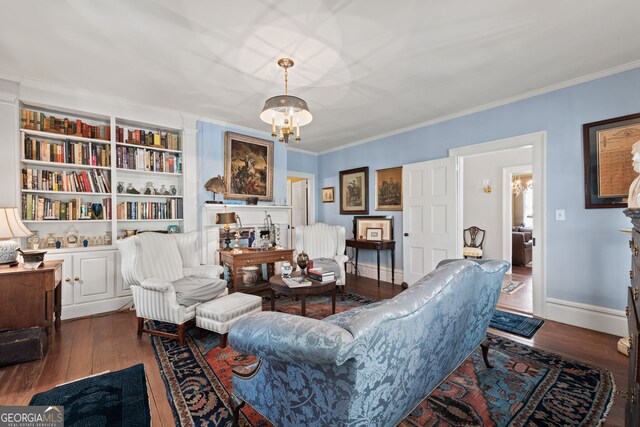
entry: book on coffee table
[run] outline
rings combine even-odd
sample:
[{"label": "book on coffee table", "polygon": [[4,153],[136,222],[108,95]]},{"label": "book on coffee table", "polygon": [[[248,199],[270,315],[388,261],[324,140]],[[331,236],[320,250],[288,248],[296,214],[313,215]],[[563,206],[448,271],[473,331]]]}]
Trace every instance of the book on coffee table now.
[{"label": "book on coffee table", "polygon": [[287,286],[291,288],[304,287],[311,286],[312,282],[303,278],[299,277],[295,278],[282,278],[282,280]]}]

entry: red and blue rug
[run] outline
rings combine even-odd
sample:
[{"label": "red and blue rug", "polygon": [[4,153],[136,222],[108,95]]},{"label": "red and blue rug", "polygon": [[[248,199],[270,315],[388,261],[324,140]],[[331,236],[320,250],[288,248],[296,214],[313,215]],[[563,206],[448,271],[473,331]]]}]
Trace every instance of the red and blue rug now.
[{"label": "red and blue rug", "polygon": [[[490,359],[495,368],[486,369],[479,349],[470,357],[401,422],[400,426],[597,426],[603,421],[613,401],[614,386],[612,374],[608,371],[528,347],[506,339],[489,335],[491,343]],[[176,341],[157,337],[151,338],[170,401],[173,406],[177,426],[231,426],[232,416],[227,404],[231,388],[232,367],[255,363],[255,357],[238,354],[230,347],[223,349],[217,347],[219,337],[213,333],[201,340],[195,339],[190,332],[187,346],[180,348]],[[307,316],[321,318],[330,315],[330,303],[327,297],[307,298]],[[266,426],[271,425],[247,404],[242,411],[241,426]],[[338,301],[338,312],[368,303],[372,300],[348,293],[346,301]],[[299,303],[281,297],[277,302],[277,310],[299,314]],[[175,331],[175,325],[156,323],[155,327],[168,331]]]}]

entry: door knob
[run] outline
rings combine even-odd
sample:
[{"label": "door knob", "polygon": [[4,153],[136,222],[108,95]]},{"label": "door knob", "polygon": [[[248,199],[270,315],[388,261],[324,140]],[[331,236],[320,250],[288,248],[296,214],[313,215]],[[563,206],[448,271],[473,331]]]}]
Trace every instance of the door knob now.
[{"label": "door knob", "polygon": [[404,233],[404,236],[407,237],[409,236],[409,233]]},{"label": "door knob", "polygon": [[65,282],[69,283],[70,282],[70,278],[68,276],[65,280]]},{"label": "door knob", "polygon": [[74,280],[75,281],[79,281],[80,280],[79,277],[75,277]]}]

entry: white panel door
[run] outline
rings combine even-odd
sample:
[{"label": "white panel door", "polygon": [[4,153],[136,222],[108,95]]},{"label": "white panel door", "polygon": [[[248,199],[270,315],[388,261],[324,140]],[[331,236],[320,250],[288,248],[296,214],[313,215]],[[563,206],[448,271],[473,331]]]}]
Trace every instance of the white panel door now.
[{"label": "white panel door", "polygon": [[72,278],[74,290],[74,303],[76,304],[106,299],[114,297],[114,289],[115,251],[98,251],[100,252],[75,254],[73,256],[73,263],[74,277]]},{"label": "white panel door", "polygon": [[302,181],[292,182],[291,187],[292,225],[294,228],[299,225],[307,225],[307,180],[300,180]]},{"label": "white panel door", "polygon": [[432,271],[441,260],[456,257],[456,239],[457,203],[455,177],[455,159],[451,157],[425,162],[403,165],[403,257],[404,279],[410,286],[425,275]]}]

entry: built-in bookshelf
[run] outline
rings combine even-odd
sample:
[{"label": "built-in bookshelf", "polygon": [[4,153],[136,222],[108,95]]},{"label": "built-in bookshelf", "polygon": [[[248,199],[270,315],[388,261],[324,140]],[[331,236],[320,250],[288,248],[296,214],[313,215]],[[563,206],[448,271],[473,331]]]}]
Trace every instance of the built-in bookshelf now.
[{"label": "built-in bookshelf", "polygon": [[72,226],[83,236],[100,236],[110,232],[113,240],[124,235],[127,230],[166,230],[170,225],[182,228],[183,208],[183,167],[182,134],[180,130],[127,120],[123,118],[24,103],[20,105],[20,189],[23,221],[32,231],[37,230],[41,238],[46,235],[64,236]]}]

